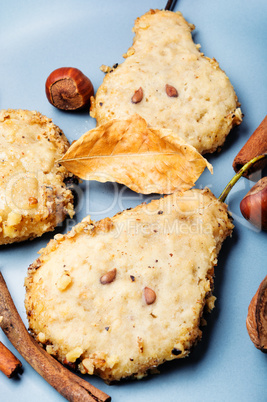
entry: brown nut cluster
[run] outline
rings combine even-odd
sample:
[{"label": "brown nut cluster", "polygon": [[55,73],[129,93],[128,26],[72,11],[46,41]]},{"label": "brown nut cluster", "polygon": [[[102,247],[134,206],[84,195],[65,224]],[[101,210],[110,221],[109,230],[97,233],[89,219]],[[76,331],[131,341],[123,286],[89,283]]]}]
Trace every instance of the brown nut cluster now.
[{"label": "brown nut cluster", "polygon": [[246,322],[247,330],[251,340],[257,348],[263,352],[267,353],[267,275],[260,285],[256,293],[251,301],[248,309],[248,313]]},{"label": "brown nut cluster", "polygon": [[90,101],[90,97],[94,95],[94,89],[92,83],[89,78],[82,73],[79,69],[71,67],[63,67],[55,70],[48,76],[45,87],[47,99],[55,107],[62,110],[69,110],[71,111],[89,107]]}]

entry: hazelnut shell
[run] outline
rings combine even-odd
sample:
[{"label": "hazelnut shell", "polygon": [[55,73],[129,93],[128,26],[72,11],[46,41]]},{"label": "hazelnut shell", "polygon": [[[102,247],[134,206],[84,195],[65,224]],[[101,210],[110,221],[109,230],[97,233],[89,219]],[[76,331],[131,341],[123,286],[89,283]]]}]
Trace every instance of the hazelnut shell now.
[{"label": "hazelnut shell", "polygon": [[90,98],[94,93],[94,88],[89,78],[82,73],[79,69],[71,67],[62,67],[53,71],[48,77],[45,85],[46,95],[49,102],[54,106],[62,110],[77,110],[90,105]]},{"label": "hazelnut shell", "polygon": [[267,177],[264,177],[258,181],[251,189],[242,200],[240,204],[240,209],[243,216],[250,222],[255,226],[263,230],[267,230]]}]

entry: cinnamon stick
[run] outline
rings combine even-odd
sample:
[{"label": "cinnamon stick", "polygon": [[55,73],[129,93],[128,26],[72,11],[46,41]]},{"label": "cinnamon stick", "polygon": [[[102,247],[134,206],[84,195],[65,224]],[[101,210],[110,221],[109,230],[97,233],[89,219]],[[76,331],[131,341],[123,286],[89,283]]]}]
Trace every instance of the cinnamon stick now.
[{"label": "cinnamon stick", "polygon": [[8,378],[12,378],[13,377],[20,372],[22,368],[22,364],[12,352],[1,342],[0,343],[0,369]]},{"label": "cinnamon stick", "polygon": [[12,344],[30,365],[51,385],[62,395],[68,400],[72,402],[107,402],[111,401],[111,397],[76,375],[64,367],[50,355],[31,337],[23,323],[14,304],[4,279],[0,271],[0,316],[3,316],[0,326]]},{"label": "cinnamon stick", "polygon": [[[236,173],[242,168],[243,164],[244,165],[253,158],[259,155],[267,152],[267,115],[264,119],[248,140],[239,152],[235,158],[233,162],[233,167]],[[248,171],[247,170],[242,176],[248,177],[252,173],[262,169],[266,166],[267,163],[266,158],[254,164]]]}]

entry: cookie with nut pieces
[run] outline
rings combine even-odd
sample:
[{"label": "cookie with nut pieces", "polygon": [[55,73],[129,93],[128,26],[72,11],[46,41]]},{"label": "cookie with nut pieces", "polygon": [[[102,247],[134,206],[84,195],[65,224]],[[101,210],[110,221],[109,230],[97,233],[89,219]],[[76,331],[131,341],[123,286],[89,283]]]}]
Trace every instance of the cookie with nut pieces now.
[{"label": "cookie with nut pieces", "polygon": [[152,369],[167,361],[187,356],[202,334],[200,327],[204,307],[210,310],[214,307],[213,284],[214,267],[217,263],[217,257],[223,241],[232,233],[233,225],[225,204],[218,201],[209,189],[201,190],[195,189],[173,194],[96,222],[86,218],[65,235],[56,235],[40,253],[40,257],[29,267],[26,282],[26,296],[25,303],[30,330],[36,339],[43,344],[47,351],[63,363],[74,367],[83,373],[96,374],[108,382],[130,377],[141,379]]},{"label": "cookie with nut pieces", "polygon": [[107,73],[95,96],[91,98],[91,116],[96,118],[98,126],[112,119],[126,119],[131,115],[136,113],[143,117],[151,126],[161,128],[168,128],[198,150],[201,154],[213,152],[222,146],[232,127],[241,123],[242,115],[235,91],[229,79],[216,60],[206,57],[200,51],[200,45],[193,42],[191,33],[195,27],[186,21],[180,12],[175,12],[159,10],[151,10],[136,20],[133,30],[135,36],[132,45],[124,56],[126,61],[112,67],[102,66],[102,70]]},{"label": "cookie with nut pieces", "polygon": [[35,111],[9,109],[0,111],[0,164],[1,168],[0,185],[0,245],[12,243],[34,238],[54,229],[68,215],[72,217],[74,213],[72,192],[66,187],[64,180],[74,176],[56,162],[65,154],[69,146],[68,140],[60,129],[48,118]]}]

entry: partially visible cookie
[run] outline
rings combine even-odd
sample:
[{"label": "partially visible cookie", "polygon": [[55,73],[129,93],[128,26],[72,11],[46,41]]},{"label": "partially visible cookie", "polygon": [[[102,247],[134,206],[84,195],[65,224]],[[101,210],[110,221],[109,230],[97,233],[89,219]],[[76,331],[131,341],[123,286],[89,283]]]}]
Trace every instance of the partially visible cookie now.
[{"label": "partially visible cookie", "polygon": [[74,213],[72,192],[66,188],[64,180],[71,176],[64,167],[60,166],[57,162],[68,149],[69,144],[63,132],[46,117],[35,111],[19,110],[9,110],[0,110],[0,241],[0,245],[31,239],[53,229],[69,215],[72,217]]},{"label": "partially visible cookie", "polygon": [[30,266],[26,280],[26,297],[25,304],[29,322],[29,327],[35,338],[45,346],[46,350],[62,362],[77,368],[83,373],[96,374],[108,382],[128,377],[142,378],[148,371],[168,360],[185,357],[193,346],[201,337],[200,323],[204,307],[213,308],[215,298],[212,294],[214,269],[222,243],[232,230],[233,225],[228,215],[226,205],[218,201],[209,190],[190,190],[182,193],[177,193],[123,212],[95,223],[86,218],[65,235],[57,235],[41,253],[40,257]]},{"label": "partially visible cookie", "polygon": [[225,139],[232,127],[241,123],[242,115],[236,95],[230,80],[220,68],[216,60],[205,57],[199,50],[200,46],[193,43],[191,32],[195,27],[185,20],[180,12],[175,13],[170,11],[151,10],[136,20],[133,30],[135,34],[133,44],[124,56],[126,60],[121,64],[112,68],[106,68],[107,73],[102,84],[97,91],[95,98],[91,97],[91,116],[96,118],[98,125],[105,123],[112,119],[126,119],[131,115],[136,113],[143,117],[152,127],[168,128],[198,150],[201,154],[213,152],[224,143]]}]

